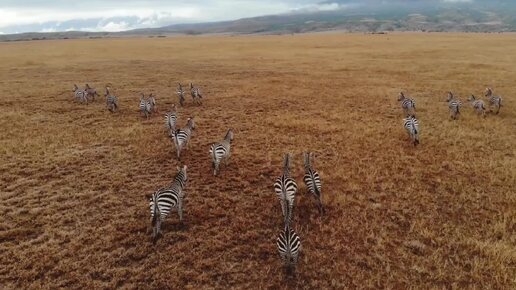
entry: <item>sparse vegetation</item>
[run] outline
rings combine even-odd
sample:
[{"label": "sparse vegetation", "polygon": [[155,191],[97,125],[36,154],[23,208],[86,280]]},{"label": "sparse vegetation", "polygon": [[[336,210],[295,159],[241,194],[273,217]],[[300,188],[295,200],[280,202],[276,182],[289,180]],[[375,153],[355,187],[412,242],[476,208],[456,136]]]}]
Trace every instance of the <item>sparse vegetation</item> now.
[{"label": "sparse vegetation", "polygon": [[[2,85],[0,160],[0,285],[6,289],[104,288],[175,289],[228,288],[319,289],[374,288],[514,289],[516,285],[516,127],[516,66],[516,38],[506,34],[420,34],[390,33],[384,36],[333,33],[324,35],[143,38],[22,42],[0,43],[0,81]],[[177,110],[182,119],[195,115],[196,129],[189,148],[181,158],[188,167],[188,194],[184,206],[184,227],[175,216],[162,225],[164,236],[152,245],[148,195],[171,182],[179,165],[172,142],[164,130],[163,115],[178,99],[175,92],[177,82],[200,84],[207,98],[201,107],[188,102]],[[281,171],[283,153],[294,152],[292,175],[302,185],[304,151],[314,151],[324,187],[325,215],[320,215],[311,198],[300,185],[295,216],[296,230],[304,244],[294,279],[285,279],[275,242],[283,223],[272,184]],[[102,100],[84,106],[73,100],[72,83],[87,83],[102,89],[107,83],[119,99],[117,114],[110,113]],[[412,147],[402,125],[403,114],[396,95],[404,90],[417,100],[421,144]],[[235,131],[230,165],[214,178],[208,146],[230,127]],[[505,98],[499,115],[476,116],[465,100],[471,94],[481,95],[487,85]],[[140,92],[153,92],[161,110],[147,120],[138,113]],[[451,90],[465,105],[459,120],[450,120],[446,92]]]}]

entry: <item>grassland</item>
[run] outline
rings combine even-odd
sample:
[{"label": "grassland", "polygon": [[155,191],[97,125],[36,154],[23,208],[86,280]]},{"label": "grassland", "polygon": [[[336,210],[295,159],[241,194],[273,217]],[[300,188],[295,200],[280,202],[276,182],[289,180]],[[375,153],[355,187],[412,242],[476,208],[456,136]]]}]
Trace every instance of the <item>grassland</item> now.
[{"label": "grassland", "polygon": [[[105,39],[0,43],[1,126],[0,153],[0,289],[112,288],[169,289],[229,288],[320,289],[366,288],[516,289],[516,80],[516,39],[511,35],[455,34],[405,34],[371,35],[322,34],[291,36],[185,37],[158,39]],[[164,130],[163,113],[176,101],[175,88],[177,81],[198,83],[206,95],[203,107],[193,106],[189,97],[187,106],[178,110],[182,126],[189,115],[197,118],[197,127],[191,146],[182,159],[190,167],[184,226],[180,225],[175,213],[167,220],[163,236],[154,247],[151,242],[147,195],[170,182],[177,165],[172,144]],[[303,150],[315,151],[315,166],[321,173],[327,215],[320,217],[313,201],[300,189],[295,225],[304,245],[296,278],[285,278],[274,243],[281,228],[280,209],[272,188],[274,178],[279,175],[283,152],[294,152],[294,175],[301,184]],[[450,120],[445,99],[448,89],[463,99],[472,92],[479,96],[487,85],[505,98],[501,114],[481,119],[466,106],[459,121]],[[107,111],[103,100],[82,106],[72,99],[71,85],[87,83],[101,89],[108,82],[119,97],[121,110],[113,115]],[[209,144],[222,138],[228,126],[236,129],[232,164],[217,178],[211,176]],[[402,113],[396,98],[400,89],[416,99],[421,129],[421,146],[412,147],[401,125]],[[140,92],[156,94],[160,113],[145,121],[137,112]]]}]

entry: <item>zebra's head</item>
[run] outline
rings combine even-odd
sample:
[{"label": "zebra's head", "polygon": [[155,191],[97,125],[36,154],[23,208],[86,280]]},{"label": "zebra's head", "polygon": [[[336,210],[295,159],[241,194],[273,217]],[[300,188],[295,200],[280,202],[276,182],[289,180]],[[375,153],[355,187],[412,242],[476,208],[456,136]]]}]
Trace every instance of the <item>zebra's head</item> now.
[{"label": "zebra's head", "polygon": [[475,101],[476,99],[476,98],[473,94],[469,96],[467,100],[471,102]]},{"label": "zebra's head", "polygon": [[86,89],[90,89],[92,87],[88,86],[90,85],[86,83],[85,86]]},{"label": "zebra's head", "polygon": [[304,159],[304,163],[305,169],[307,169],[311,168],[311,160],[313,160],[313,152],[304,152],[303,155]]},{"label": "zebra's head", "polygon": [[227,132],[226,137],[225,135],[225,140],[229,141],[229,142],[233,141],[234,134],[232,129],[229,129]]},{"label": "zebra's head", "polygon": [[109,89],[110,88],[106,86],[105,89],[105,95],[106,97],[110,95]]},{"label": "zebra's head", "polygon": [[181,182],[182,185],[185,186],[187,181],[188,181],[187,170],[187,165],[183,165],[183,167],[176,166],[178,171],[175,180]]},{"label": "zebra's head", "polygon": [[193,89],[194,88],[193,83],[190,83],[190,89]]},{"label": "zebra's head", "polygon": [[187,126],[193,130],[195,129],[195,124],[194,117],[189,117],[187,120]]},{"label": "zebra's head", "polygon": [[291,167],[291,163],[292,155],[291,153],[286,153],[284,157],[283,167],[285,172],[289,172]]},{"label": "zebra's head", "polygon": [[78,90],[79,89],[77,85],[75,84],[74,83],[74,87],[72,91],[74,92]]},{"label": "zebra's head", "polygon": [[492,96],[493,93],[491,87],[490,89],[489,87],[485,89],[485,96],[488,97]]},{"label": "zebra's head", "polygon": [[452,92],[450,91],[448,91],[447,96],[447,102],[451,101],[454,97]]},{"label": "zebra's head", "polygon": [[178,90],[182,91],[180,90],[182,90],[182,86],[181,83],[178,83]]},{"label": "zebra's head", "polygon": [[404,93],[402,92],[400,92],[398,97],[398,101],[401,101],[405,99]]},{"label": "zebra's head", "polygon": [[145,97],[143,92],[142,91],[140,100],[144,100]]}]

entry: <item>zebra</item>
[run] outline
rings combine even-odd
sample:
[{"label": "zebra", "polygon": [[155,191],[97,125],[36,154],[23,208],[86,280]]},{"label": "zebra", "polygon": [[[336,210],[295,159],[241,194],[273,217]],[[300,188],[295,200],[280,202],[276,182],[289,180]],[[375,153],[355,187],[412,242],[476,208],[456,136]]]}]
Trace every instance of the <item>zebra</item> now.
[{"label": "zebra", "polygon": [[303,179],[308,191],[316,198],[318,205],[319,211],[321,214],[325,212],[322,202],[321,183],[320,177],[318,172],[312,168],[311,160],[313,159],[313,152],[307,152],[303,154],[304,158],[304,162],[305,174]]},{"label": "zebra", "polygon": [[231,155],[230,149],[232,140],[234,135],[232,129],[229,129],[226,134],[223,141],[212,144],[209,152],[212,156],[213,175],[215,176],[218,174],[220,162],[224,159],[226,166]]},{"label": "zebra", "polygon": [[92,88],[88,85],[90,84],[85,84],[85,89],[87,96],[87,97],[91,97],[93,102],[94,100],[95,102],[95,96],[99,96],[99,95],[96,90],[95,88]]},{"label": "zebra", "polygon": [[284,158],[283,167],[283,174],[277,178],[274,184],[274,189],[277,196],[279,198],[285,225],[289,225],[292,219],[295,199],[295,195],[297,191],[297,185],[294,179],[290,178],[290,165],[292,157],[291,153],[287,153]]},{"label": "zebra", "polygon": [[416,109],[416,104],[415,100],[408,98],[406,98],[403,92],[400,92],[399,94],[398,101],[402,102],[401,103],[401,106],[404,111],[406,115],[411,114],[409,113],[414,114]]},{"label": "zebra", "polygon": [[455,98],[455,97],[451,91],[448,92],[447,100],[451,118],[455,120],[458,119],[458,118],[460,114],[460,108],[462,105],[461,101]]},{"label": "zebra", "polygon": [[149,205],[151,216],[151,223],[153,230],[152,238],[154,244],[156,242],[161,230],[161,224],[169,214],[173,208],[177,207],[180,222],[183,223],[183,200],[186,196],[185,188],[188,180],[187,175],[187,166],[185,165],[181,168],[177,167],[178,171],[173,181],[168,187],[159,189],[151,196]]},{"label": "zebra", "polygon": [[192,118],[188,118],[186,127],[182,129],[177,129],[174,134],[173,139],[176,149],[177,157],[179,161],[180,159],[180,155],[183,148],[187,147],[193,131],[195,128],[195,124],[193,116]]},{"label": "zebra", "polygon": [[177,112],[175,104],[173,104],[172,107],[172,111],[169,112],[165,114],[165,124],[170,136],[173,136],[173,132],[177,131],[176,130]]},{"label": "zebra", "polygon": [[[494,96],[491,88],[486,88],[485,93],[485,95],[488,99],[490,108],[492,108],[494,106],[496,109],[496,113],[494,114],[499,114],[500,109],[502,106],[502,97],[500,96]],[[489,110],[492,112],[492,109]]]},{"label": "zebra", "polygon": [[203,104],[202,103],[202,99],[203,97],[199,88],[198,87],[194,87],[193,83],[190,83],[191,97],[192,95],[193,102],[199,105]]},{"label": "zebra", "polygon": [[472,96],[468,97],[468,100],[471,104],[473,108],[476,112],[478,115],[482,115],[485,119],[486,116],[486,112],[485,114],[486,109],[485,108],[485,104],[483,100],[477,99],[476,98],[474,95],[470,95]]},{"label": "zebra", "polygon": [[185,100],[184,94],[185,92],[180,82],[178,85],[177,92],[176,92],[179,98],[179,103],[183,108]]},{"label": "zebra", "polygon": [[144,94],[142,92],[141,95],[139,106],[140,112],[142,112],[146,118],[148,118],[151,112],[150,108],[150,104],[149,103],[145,98]]},{"label": "zebra", "polygon": [[109,87],[106,86],[105,88],[106,92],[105,93],[107,109],[112,112],[115,112],[118,108],[118,101],[116,96],[111,94],[109,90]]},{"label": "zebra", "polygon": [[147,105],[149,108],[149,112],[157,112],[156,101],[152,93],[151,93],[148,98],[147,101]]},{"label": "zebra", "polygon": [[409,135],[414,146],[418,145],[420,143],[419,140],[419,126],[418,121],[415,117],[414,115],[410,115],[403,119],[404,127]]},{"label": "zebra", "polygon": [[280,234],[276,242],[278,249],[280,255],[284,263],[287,268],[287,273],[291,273],[295,268],[298,261],[299,253],[302,249],[301,242],[300,238],[290,226],[286,225],[284,229]]},{"label": "zebra", "polygon": [[81,89],[75,84],[73,90],[75,99],[79,101],[80,103],[84,103],[85,101],[86,105],[88,103],[87,94],[85,90]]}]

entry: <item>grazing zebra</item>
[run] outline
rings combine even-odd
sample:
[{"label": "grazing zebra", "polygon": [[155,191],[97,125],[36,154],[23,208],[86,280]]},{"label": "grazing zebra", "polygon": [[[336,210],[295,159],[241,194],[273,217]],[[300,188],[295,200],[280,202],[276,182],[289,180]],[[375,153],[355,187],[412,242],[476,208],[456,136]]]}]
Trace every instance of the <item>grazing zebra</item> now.
[{"label": "grazing zebra", "polygon": [[118,109],[118,101],[116,96],[111,94],[110,95],[109,87],[106,86],[105,90],[106,90],[105,94],[106,100],[106,104],[109,111],[114,112]]},{"label": "grazing zebra", "polygon": [[496,114],[499,114],[500,109],[502,106],[502,97],[493,95],[493,92],[491,88],[486,88],[485,92],[485,96],[488,98],[490,109],[491,113],[493,111],[491,108],[494,106],[496,109]]},{"label": "grazing zebra", "polygon": [[75,84],[73,90],[75,99],[79,101],[81,103],[88,103],[87,94],[85,90],[81,89]]},{"label": "grazing zebra", "polygon": [[149,96],[148,100],[147,98],[147,105],[149,108],[149,112],[157,112],[156,101],[152,93]]},{"label": "grazing zebra", "polygon": [[414,115],[410,115],[403,119],[404,123],[404,127],[409,135],[414,145],[415,146],[419,144],[419,126],[418,121],[415,117]]},{"label": "grazing zebra", "polygon": [[319,211],[321,214],[325,212],[322,202],[321,186],[321,182],[320,177],[318,172],[312,168],[311,160],[313,159],[313,152],[307,152],[303,154],[304,158],[304,162],[305,174],[303,179],[308,191],[315,197],[318,204]]},{"label": "grazing zebra", "polygon": [[274,189],[277,196],[279,198],[282,209],[282,213],[284,218],[285,227],[289,225],[292,219],[293,215],[293,211],[295,199],[295,195],[297,191],[297,185],[294,179],[290,178],[290,165],[292,157],[290,153],[286,153],[284,158],[283,169],[283,174],[277,178],[274,184]]},{"label": "grazing zebra", "polygon": [[301,241],[299,237],[295,232],[288,224],[284,230],[277,239],[276,243],[278,248],[279,253],[284,263],[287,268],[287,272],[291,273],[293,269],[294,271],[297,264],[299,253],[302,247],[301,245]]},{"label": "grazing zebra", "polygon": [[165,114],[165,124],[170,136],[173,136],[173,132],[177,131],[176,130],[177,112],[175,104],[173,104],[172,107],[172,111]]},{"label": "grazing zebra", "polygon": [[472,94],[469,98],[468,96],[468,100],[471,104],[473,108],[477,113],[478,115],[482,115],[485,119],[486,116],[485,111],[485,103],[482,101],[484,100],[476,99],[477,98],[473,95]]},{"label": "grazing zebra", "polygon": [[226,134],[224,140],[217,143],[212,144],[209,152],[212,156],[213,168],[214,169],[213,174],[215,176],[218,174],[220,162],[224,159],[226,166],[231,155],[230,149],[231,147],[231,143],[233,139],[233,133],[232,129],[229,129]]},{"label": "grazing zebra", "polygon": [[180,155],[183,148],[187,147],[192,134],[192,132],[195,128],[195,123],[193,117],[189,118],[188,117],[187,125],[185,128],[181,129],[177,129],[174,134],[173,139],[176,149],[177,157],[179,161],[180,159]]},{"label": "grazing zebra", "polygon": [[401,102],[401,106],[404,111],[405,114],[407,115],[411,114],[415,114],[416,104],[415,100],[408,98],[406,98],[403,92],[400,92],[399,94],[398,101],[399,101]]},{"label": "grazing zebra", "polygon": [[203,104],[202,103],[202,99],[203,97],[199,88],[194,86],[191,82],[190,84],[191,96],[192,96],[193,102],[199,105]]},{"label": "grazing zebra", "polygon": [[185,165],[181,168],[177,166],[178,172],[169,187],[160,189],[151,196],[149,205],[151,214],[151,222],[153,229],[153,236],[152,234],[153,242],[155,243],[160,233],[161,228],[161,224],[169,214],[173,208],[177,207],[177,210],[181,224],[183,220],[183,200],[186,196],[184,189],[188,180],[187,175],[187,166]]},{"label": "grazing zebra", "polygon": [[451,118],[455,120],[458,119],[458,118],[460,114],[460,108],[462,105],[461,101],[455,98],[455,96],[451,93],[453,92],[448,92],[447,100]]},{"label": "grazing zebra", "polygon": [[85,90],[87,94],[87,97],[91,97],[93,102],[94,100],[95,102],[95,96],[99,96],[99,95],[96,90],[95,88],[91,88],[88,83],[87,85],[86,83],[85,88]]},{"label": "grazing zebra", "polygon": [[185,92],[180,82],[178,85],[177,92],[177,94],[179,98],[179,104],[182,106],[184,106],[185,99],[184,94]]},{"label": "grazing zebra", "polygon": [[140,112],[142,112],[146,118],[148,118],[151,112],[150,108],[150,104],[145,98],[144,94],[142,92],[139,105]]}]

